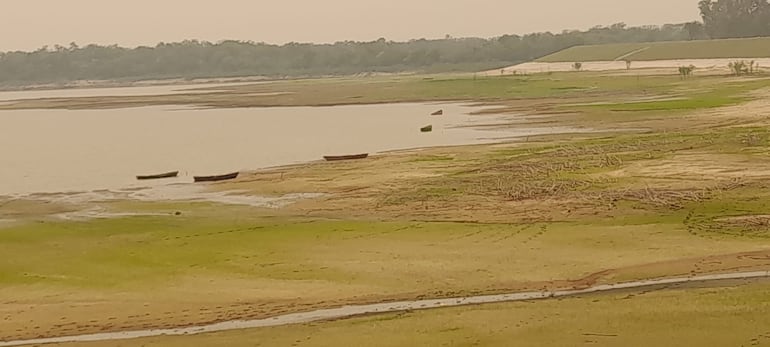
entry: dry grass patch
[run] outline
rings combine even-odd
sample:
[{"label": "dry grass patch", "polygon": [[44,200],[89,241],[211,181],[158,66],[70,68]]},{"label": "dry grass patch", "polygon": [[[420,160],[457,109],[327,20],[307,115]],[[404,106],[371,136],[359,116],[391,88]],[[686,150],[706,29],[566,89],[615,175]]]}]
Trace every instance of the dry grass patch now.
[{"label": "dry grass patch", "polygon": [[643,346],[658,345],[705,346],[770,346],[770,306],[766,299],[766,293],[770,286],[767,281],[739,282],[718,282],[711,286],[661,288],[573,298],[522,303],[510,303],[398,313],[330,322],[209,334],[194,336],[160,337],[132,340],[58,345],[62,347],[139,346],[187,346],[191,345],[264,346],[387,346],[565,346],[587,345],[608,346]]},{"label": "dry grass patch", "polygon": [[[613,222],[603,220],[581,223],[492,224],[323,221],[247,217],[242,209],[236,220],[212,220],[210,215],[200,218],[188,213],[183,217],[142,217],[74,223],[46,223],[0,229],[5,256],[0,261],[0,340],[194,324],[232,319],[267,317],[283,313],[354,304],[433,297],[446,297],[549,288],[568,288],[623,278],[642,278],[658,270],[658,274],[723,271],[737,266],[732,261],[699,270],[692,265],[715,252],[730,254],[764,250],[768,243],[732,237],[703,238],[689,234],[678,215],[652,221],[619,218]],[[759,268],[770,265],[766,259],[748,259],[740,267]],[[680,265],[657,266],[653,264],[678,261]]]}]

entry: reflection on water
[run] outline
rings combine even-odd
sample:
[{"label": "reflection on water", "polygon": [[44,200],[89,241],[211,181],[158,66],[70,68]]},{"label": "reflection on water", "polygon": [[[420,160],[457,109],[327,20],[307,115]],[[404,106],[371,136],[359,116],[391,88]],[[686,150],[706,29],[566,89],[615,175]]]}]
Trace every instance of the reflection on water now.
[{"label": "reflection on water", "polygon": [[[502,138],[569,131],[561,128],[516,129],[477,129],[466,125],[487,124],[496,117],[468,115],[477,108],[458,105],[410,104],[389,104],[384,105],[231,109],[197,109],[173,107],[157,107],[104,110],[26,110],[0,111],[0,195],[40,192],[85,191],[145,186],[192,181],[192,175],[209,175],[317,160],[324,155],[359,153],[423,147],[498,141]],[[134,176],[180,170],[180,178],[154,182],[136,182]],[[420,133],[419,128],[428,124],[435,126],[433,133]],[[446,115],[431,118],[430,113],[442,107]]]}]

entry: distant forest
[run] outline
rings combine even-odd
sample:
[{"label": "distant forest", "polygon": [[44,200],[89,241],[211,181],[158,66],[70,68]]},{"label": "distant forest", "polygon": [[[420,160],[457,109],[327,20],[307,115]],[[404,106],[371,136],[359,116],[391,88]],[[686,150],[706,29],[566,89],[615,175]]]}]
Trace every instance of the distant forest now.
[{"label": "distant forest", "polygon": [[576,45],[618,43],[629,43],[762,36],[770,36],[770,3],[766,0],[701,0],[698,5],[704,21],[672,25],[635,27],[628,27],[624,24],[595,27],[586,31],[565,31],[561,33],[535,33],[522,36],[510,35],[490,39],[474,38],[450,38],[431,40],[422,39],[405,42],[395,42],[382,39],[370,42],[340,42],[333,44],[290,43],[283,45],[236,41],[209,42],[187,41],[176,43],[161,43],[153,47],[126,48],[115,46],[90,45],[81,47],[73,43],[68,46],[45,47],[33,52],[12,52],[0,53],[0,85],[15,86],[45,83],[62,83],[80,80],[138,80],[157,79],[256,76],[278,77],[337,75],[376,72],[396,72],[409,71],[424,72],[475,71],[494,68],[532,60]]},{"label": "distant forest", "polygon": [[426,72],[469,71],[504,66],[534,59],[575,45],[632,42],[683,40],[689,36],[682,25],[627,27],[622,23],[606,27],[596,27],[586,31],[566,31],[559,34],[538,33],[521,36],[509,35],[491,39],[471,38],[449,38],[433,40],[422,39],[405,42],[394,42],[383,39],[370,42],[340,42],[332,44],[290,43],[283,45],[235,41],[211,42],[187,41],[176,43],[161,43],[153,47],[126,48],[115,46],[91,45],[80,47],[73,43],[68,47],[45,47],[33,52],[16,52],[0,53],[0,84],[11,85],[64,82],[78,80],[124,80],[253,76],[279,77],[333,75],[375,72],[421,71]]}]

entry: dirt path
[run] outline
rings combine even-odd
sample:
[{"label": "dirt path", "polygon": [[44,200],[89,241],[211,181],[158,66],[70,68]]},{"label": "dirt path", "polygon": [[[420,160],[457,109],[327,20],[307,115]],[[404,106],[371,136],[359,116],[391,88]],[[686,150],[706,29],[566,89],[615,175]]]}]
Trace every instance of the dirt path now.
[{"label": "dirt path", "polygon": [[236,330],[279,326],[349,318],[362,315],[390,313],[411,310],[419,310],[448,307],[557,298],[596,293],[660,286],[717,281],[770,278],[770,271],[759,271],[757,272],[745,272],[650,280],[595,286],[583,289],[552,291],[541,291],[457,298],[409,301],[351,306],[300,313],[289,314],[270,318],[253,320],[236,320],[201,326],[171,329],[143,330],[36,339],[0,342],[0,347],[77,342],[102,341],[119,340],[170,335],[191,335]]},{"label": "dirt path", "polygon": [[614,59],[613,61],[621,61],[633,55],[650,49],[652,47],[648,46],[647,46],[624,54]]}]

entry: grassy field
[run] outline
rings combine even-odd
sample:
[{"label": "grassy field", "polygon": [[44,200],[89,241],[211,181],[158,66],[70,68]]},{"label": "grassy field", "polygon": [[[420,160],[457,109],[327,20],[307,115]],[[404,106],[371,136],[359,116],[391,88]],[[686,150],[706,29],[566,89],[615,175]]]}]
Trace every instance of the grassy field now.
[{"label": "grassy field", "polygon": [[638,61],[688,59],[750,58],[770,58],[770,38],[751,38],[747,39],[734,39],[648,43],[594,45],[576,46],[536,60],[539,62],[578,62],[623,60]]},{"label": "grassy field", "polygon": [[765,298],[770,286],[767,282],[750,283],[732,283],[730,288],[690,288],[641,293],[633,292],[550,301],[502,304],[401,313],[333,322],[182,337],[164,337],[103,343],[62,344],[62,347],[137,346],[306,346],[567,346],[589,345],[608,346],[766,346],[770,345],[770,305]]},{"label": "grassy field", "polygon": [[[315,163],[242,174],[238,181],[210,187],[214,190],[237,190],[244,194],[269,195],[315,192],[327,195],[275,210],[208,203],[108,201],[71,205],[19,200],[0,200],[0,220],[14,220],[0,227],[0,341],[120,330],[161,328],[258,317],[352,304],[554,288],[569,288],[639,279],[770,268],[770,217],[766,216],[770,199],[770,147],[768,79],[697,77],[684,81],[674,76],[617,76],[595,73],[565,73],[507,78],[415,77],[356,80],[291,81],[238,87],[226,93],[216,92],[188,102],[203,105],[305,105],[421,99],[475,100],[493,106],[495,111],[539,116],[513,126],[575,125],[601,129],[600,133],[539,137],[513,143],[429,149],[376,155],[367,160],[341,163]],[[324,324],[192,337],[127,341],[122,345],[247,344],[284,345],[302,342],[311,345],[330,341],[355,345],[368,335],[384,345],[492,345],[514,340],[527,344],[570,345],[587,341],[641,345],[650,334],[664,342],[672,336],[663,326],[682,327],[678,333],[686,343],[730,344],[759,338],[764,306],[756,302],[767,285],[760,283],[749,286],[650,293],[626,299],[627,294],[521,304],[495,305],[384,316]],[[135,217],[70,221],[55,219],[55,213],[95,207],[114,212],[137,213]],[[154,99],[105,99],[97,108],[175,102],[184,100],[165,96]],[[76,107],[83,99],[29,101],[14,107]],[[292,91],[259,99],[254,93]],[[703,316],[705,329],[690,323]]]},{"label": "grassy field", "polygon": [[[523,224],[420,222],[325,221],[310,219],[289,220],[261,217],[207,218],[205,208],[183,210],[194,217],[142,217],[74,223],[70,222],[31,224],[1,230],[4,256],[0,263],[0,294],[5,302],[0,308],[2,339],[94,332],[106,329],[138,329],[147,326],[172,326],[245,317],[262,317],[299,310],[347,304],[557,287],[569,287],[601,282],[708,271],[741,266],[748,268],[766,266],[765,259],[741,259],[739,252],[763,252],[770,243],[739,235],[712,234],[707,237],[694,237],[682,222],[686,213],[656,220],[656,225],[644,217],[574,222]],[[703,265],[707,257],[712,265]]]}]

